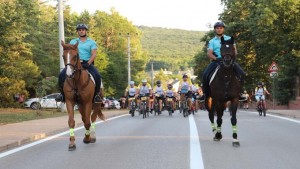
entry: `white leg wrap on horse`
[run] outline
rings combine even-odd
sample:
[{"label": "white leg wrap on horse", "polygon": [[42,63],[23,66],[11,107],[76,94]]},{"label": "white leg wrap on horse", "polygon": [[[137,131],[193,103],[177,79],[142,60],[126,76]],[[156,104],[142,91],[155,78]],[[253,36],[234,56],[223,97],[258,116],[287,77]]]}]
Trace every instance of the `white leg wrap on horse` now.
[{"label": "white leg wrap on horse", "polygon": [[85,133],[85,135],[90,135],[90,130],[86,130]]},{"label": "white leg wrap on horse", "polygon": [[94,121],[91,125],[91,128],[95,130],[95,127],[96,125]]},{"label": "white leg wrap on horse", "polygon": [[70,136],[75,136],[74,132],[74,128],[70,128],[69,130],[70,132]]},{"label": "white leg wrap on horse", "polygon": [[217,127],[217,132],[220,133],[221,131],[221,127]]}]

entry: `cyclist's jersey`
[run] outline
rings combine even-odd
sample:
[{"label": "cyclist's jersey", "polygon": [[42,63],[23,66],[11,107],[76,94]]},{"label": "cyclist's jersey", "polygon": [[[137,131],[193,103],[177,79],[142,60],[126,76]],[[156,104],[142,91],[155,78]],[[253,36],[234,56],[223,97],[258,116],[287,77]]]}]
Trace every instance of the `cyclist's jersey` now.
[{"label": "cyclist's jersey", "polygon": [[162,86],[158,87],[159,86],[155,86],[154,89],[154,93],[156,93],[160,95],[163,95],[164,94],[164,90]]},{"label": "cyclist's jersey", "polygon": [[134,96],[136,93],[138,89],[139,88],[135,86],[133,87],[128,86],[126,89],[126,92],[128,92],[129,96]]},{"label": "cyclist's jersey", "polygon": [[166,90],[166,96],[169,97],[174,97],[174,95],[175,89],[173,87],[171,90],[169,89]]},{"label": "cyclist's jersey", "polygon": [[151,89],[152,89],[150,84],[148,82],[144,87],[143,84],[141,84],[137,87],[140,89],[139,94],[143,95],[148,94],[149,94]]},{"label": "cyclist's jersey", "polygon": [[185,81],[181,82],[181,92],[185,93],[186,91],[186,93],[191,90],[191,84],[190,86],[189,82],[183,82]]},{"label": "cyclist's jersey", "polygon": [[192,92],[197,93],[198,92],[198,88],[194,85],[192,85],[191,88]]},{"label": "cyclist's jersey", "polygon": [[79,43],[78,46],[79,56],[81,60],[88,61],[92,55],[92,50],[96,50],[97,49],[97,45],[95,41],[89,38],[84,42],[81,41],[80,38],[76,38],[72,40],[71,39],[70,44],[74,44],[73,45],[77,43],[77,42]]},{"label": "cyclist's jersey", "polygon": [[265,94],[266,88],[264,87],[260,88],[256,87],[255,90],[255,95],[261,95],[261,96]]}]

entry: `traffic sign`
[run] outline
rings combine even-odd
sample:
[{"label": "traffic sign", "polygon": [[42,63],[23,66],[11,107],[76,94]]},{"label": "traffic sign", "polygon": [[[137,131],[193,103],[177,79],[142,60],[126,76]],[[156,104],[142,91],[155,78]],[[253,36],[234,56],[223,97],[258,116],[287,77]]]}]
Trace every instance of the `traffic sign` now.
[{"label": "traffic sign", "polygon": [[271,65],[269,66],[268,71],[271,72],[278,72],[279,68],[278,70],[278,65],[273,61]]},{"label": "traffic sign", "polygon": [[270,77],[273,78],[277,77],[278,75],[278,73],[276,72],[270,72]]}]

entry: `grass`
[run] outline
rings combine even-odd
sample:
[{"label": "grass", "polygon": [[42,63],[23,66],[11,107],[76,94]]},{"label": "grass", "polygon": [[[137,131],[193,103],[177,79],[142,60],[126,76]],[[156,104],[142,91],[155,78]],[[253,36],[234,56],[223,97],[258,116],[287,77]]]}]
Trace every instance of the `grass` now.
[{"label": "grass", "polygon": [[67,115],[68,114],[64,112],[64,113],[61,112],[56,109],[44,109],[40,110],[22,109],[0,109],[0,125],[8,124],[10,123],[14,123],[31,120],[41,119],[54,117],[58,117]]}]

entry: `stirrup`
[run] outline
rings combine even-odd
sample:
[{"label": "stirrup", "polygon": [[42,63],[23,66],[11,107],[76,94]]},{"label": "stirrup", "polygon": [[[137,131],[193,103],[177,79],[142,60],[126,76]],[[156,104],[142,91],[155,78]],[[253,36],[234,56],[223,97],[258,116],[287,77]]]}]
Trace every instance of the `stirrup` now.
[{"label": "stirrup", "polygon": [[102,98],[97,94],[94,98],[94,103],[102,103]]},{"label": "stirrup", "polygon": [[59,94],[55,99],[56,102],[65,102],[64,95],[63,94]]}]

